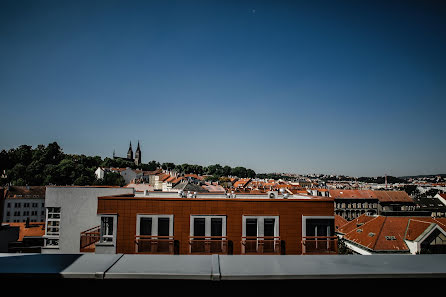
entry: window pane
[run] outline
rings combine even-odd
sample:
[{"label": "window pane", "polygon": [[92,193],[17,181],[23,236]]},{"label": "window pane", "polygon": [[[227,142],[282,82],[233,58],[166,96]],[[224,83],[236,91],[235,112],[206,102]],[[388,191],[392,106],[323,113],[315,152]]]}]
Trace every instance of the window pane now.
[{"label": "window pane", "polygon": [[205,236],[205,219],[203,218],[194,218],[194,236]]},{"label": "window pane", "polygon": [[169,236],[169,218],[158,218],[158,236]]},{"label": "window pane", "polygon": [[332,219],[307,219],[306,222],[306,236],[333,236],[334,234],[334,220]]},{"label": "window pane", "polygon": [[211,236],[222,236],[222,218],[211,218]]},{"label": "window pane", "polygon": [[253,218],[249,218],[251,219],[246,219],[246,236],[257,236],[257,219]]},{"label": "window pane", "polygon": [[140,221],[140,235],[152,235],[152,218],[141,218]]},{"label": "window pane", "polygon": [[264,219],[264,236],[274,236],[275,219]]},{"label": "window pane", "polygon": [[102,229],[102,234],[105,235],[113,235],[113,217],[102,217],[102,225],[101,223]]}]

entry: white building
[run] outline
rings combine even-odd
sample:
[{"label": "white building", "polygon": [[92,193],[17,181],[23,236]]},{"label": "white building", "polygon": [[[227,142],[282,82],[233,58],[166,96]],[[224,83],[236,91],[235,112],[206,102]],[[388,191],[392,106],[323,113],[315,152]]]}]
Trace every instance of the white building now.
[{"label": "white building", "polygon": [[96,179],[103,179],[105,176],[105,171],[102,167],[98,167],[96,171],[95,170]]},{"label": "white building", "polygon": [[6,192],[5,197],[3,213],[3,222],[8,223],[25,222],[28,218],[30,222],[45,222],[45,187],[39,186],[10,186],[5,188]]},{"label": "white building", "polygon": [[42,249],[42,253],[61,253],[65,254],[80,253],[80,233],[100,225],[100,218],[97,214],[97,197],[102,196],[129,194],[134,194],[134,188],[104,187],[68,187],[46,186],[46,215],[45,220],[46,224],[45,239],[45,245]]}]

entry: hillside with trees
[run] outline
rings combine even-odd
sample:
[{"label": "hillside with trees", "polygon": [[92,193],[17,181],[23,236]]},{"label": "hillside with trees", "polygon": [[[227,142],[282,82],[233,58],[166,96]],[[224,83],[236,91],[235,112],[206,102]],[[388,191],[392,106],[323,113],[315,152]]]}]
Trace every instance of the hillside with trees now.
[{"label": "hillside with trees", "polygon": [[51,185],[118,185],[122,186],[124,182],[123,178],[117,173],[107,173],[103,180],[96,180],[95,171],[98,167],[106,167],[141,169],[145,171],[153,171],[159,168],[175,171],[181,174],[188,174],[209,175],[217,179],[226,176],[236,176],[242,178],[249,177],[253,178],[257,175],[253,170],[242,167],[231,168],[230,166],[223,166],[219,164],[204,166],[192,164],[188,164],[160,163],[154,160],[137,166],[132,162],[117,158],[113,159],[107,157],[103,159],[99,156],[91,156],[71,154],[65,154],[56,141],[45,146],[41,144],[34,148],[28,145],[24,145],[0,152],[0,173],[2,177],[0,185],[15,185],[19,186],[28,185],[32,186]]}]

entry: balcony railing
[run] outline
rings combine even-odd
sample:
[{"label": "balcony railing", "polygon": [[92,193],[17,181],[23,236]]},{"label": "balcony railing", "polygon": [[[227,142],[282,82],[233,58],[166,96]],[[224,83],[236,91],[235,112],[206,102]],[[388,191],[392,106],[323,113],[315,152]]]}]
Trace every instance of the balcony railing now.
[{"label": "balcony railing", "polygon": [[158,236],[136,235],[135,238],[136,249],[136,253],[155,254],[174,254],[174,236]]},{"label": "balcony railing", "polygon": [[338,240],[336,236],[327,237],[319,236],[306,236],[308,237],[303,237],[302,242],[302,254],[338,254]]},{"label": "balcony railing", "polygon": [[80,237],[80,252],[94,252],[94,247],[91,246],[100,240],[100,226],[97,226],[92,228],[85,231],[81,232]]},{"label": "balcony railing", "polygon": [[247,254],[280,254],[281,250],[280,237],[269,236],[267,237],[254,237],[249,236],[247,237],[242,237],[242,253]]},{"label": "balcony railing", "polygon": [[217,236],[211,236],[207,237],[199,236],[189,236],[190,254],[228,254],[228,242],[227,237]]}]

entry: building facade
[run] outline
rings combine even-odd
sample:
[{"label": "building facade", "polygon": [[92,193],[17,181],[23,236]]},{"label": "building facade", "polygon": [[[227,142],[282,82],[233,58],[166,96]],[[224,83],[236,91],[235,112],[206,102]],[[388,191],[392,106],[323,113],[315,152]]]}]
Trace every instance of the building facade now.
[{"label": "building facade", "polygon": [[181,198],[172,193],[164,193],[158,196],[154,191],[148,197],[134,196],[104,196],[98,198],[98,214],[101,224],[100,232],[101,238],[96,244],[96,253],[155,254],[283,254],[337,253],[337,242],[334,233],[334,214],[333,199],[323,197],[304,198],[280,196],[273,200],[267,195],[246,195],[240,198],[235,195],[197,194],[185,195]]},{"label": "building facade", "polygon": [[28,218],[30,222],[45,222],[45,186],[7,186],[4,191],[3,218],[3,223],[13,223],[26,222]]},{"label": "building facade", "polygon": [[334,198],[335,206],[335,214],[340,216],[348,220],[352,220],[364,214],[371,215],[385,214],[386,213],[393,214],[416,211],[415,203],[405,191],[384,191],[362,190],[343,190],[330,190],[330,197]]},{"label": "building facade", "polygon": [[71,186],[66,187],[52,186],[46,186],[46,204],[44,246],[41,253],[62,253],[67,254],[80,253],[82,243],[80,242],[79,237],[81,233],[87,230],[98,228],[100,221],[97,215],[97,200],[99,196],[126,194],[133,195],[135,189],[129,188],[91,186],[93,187]]}]

